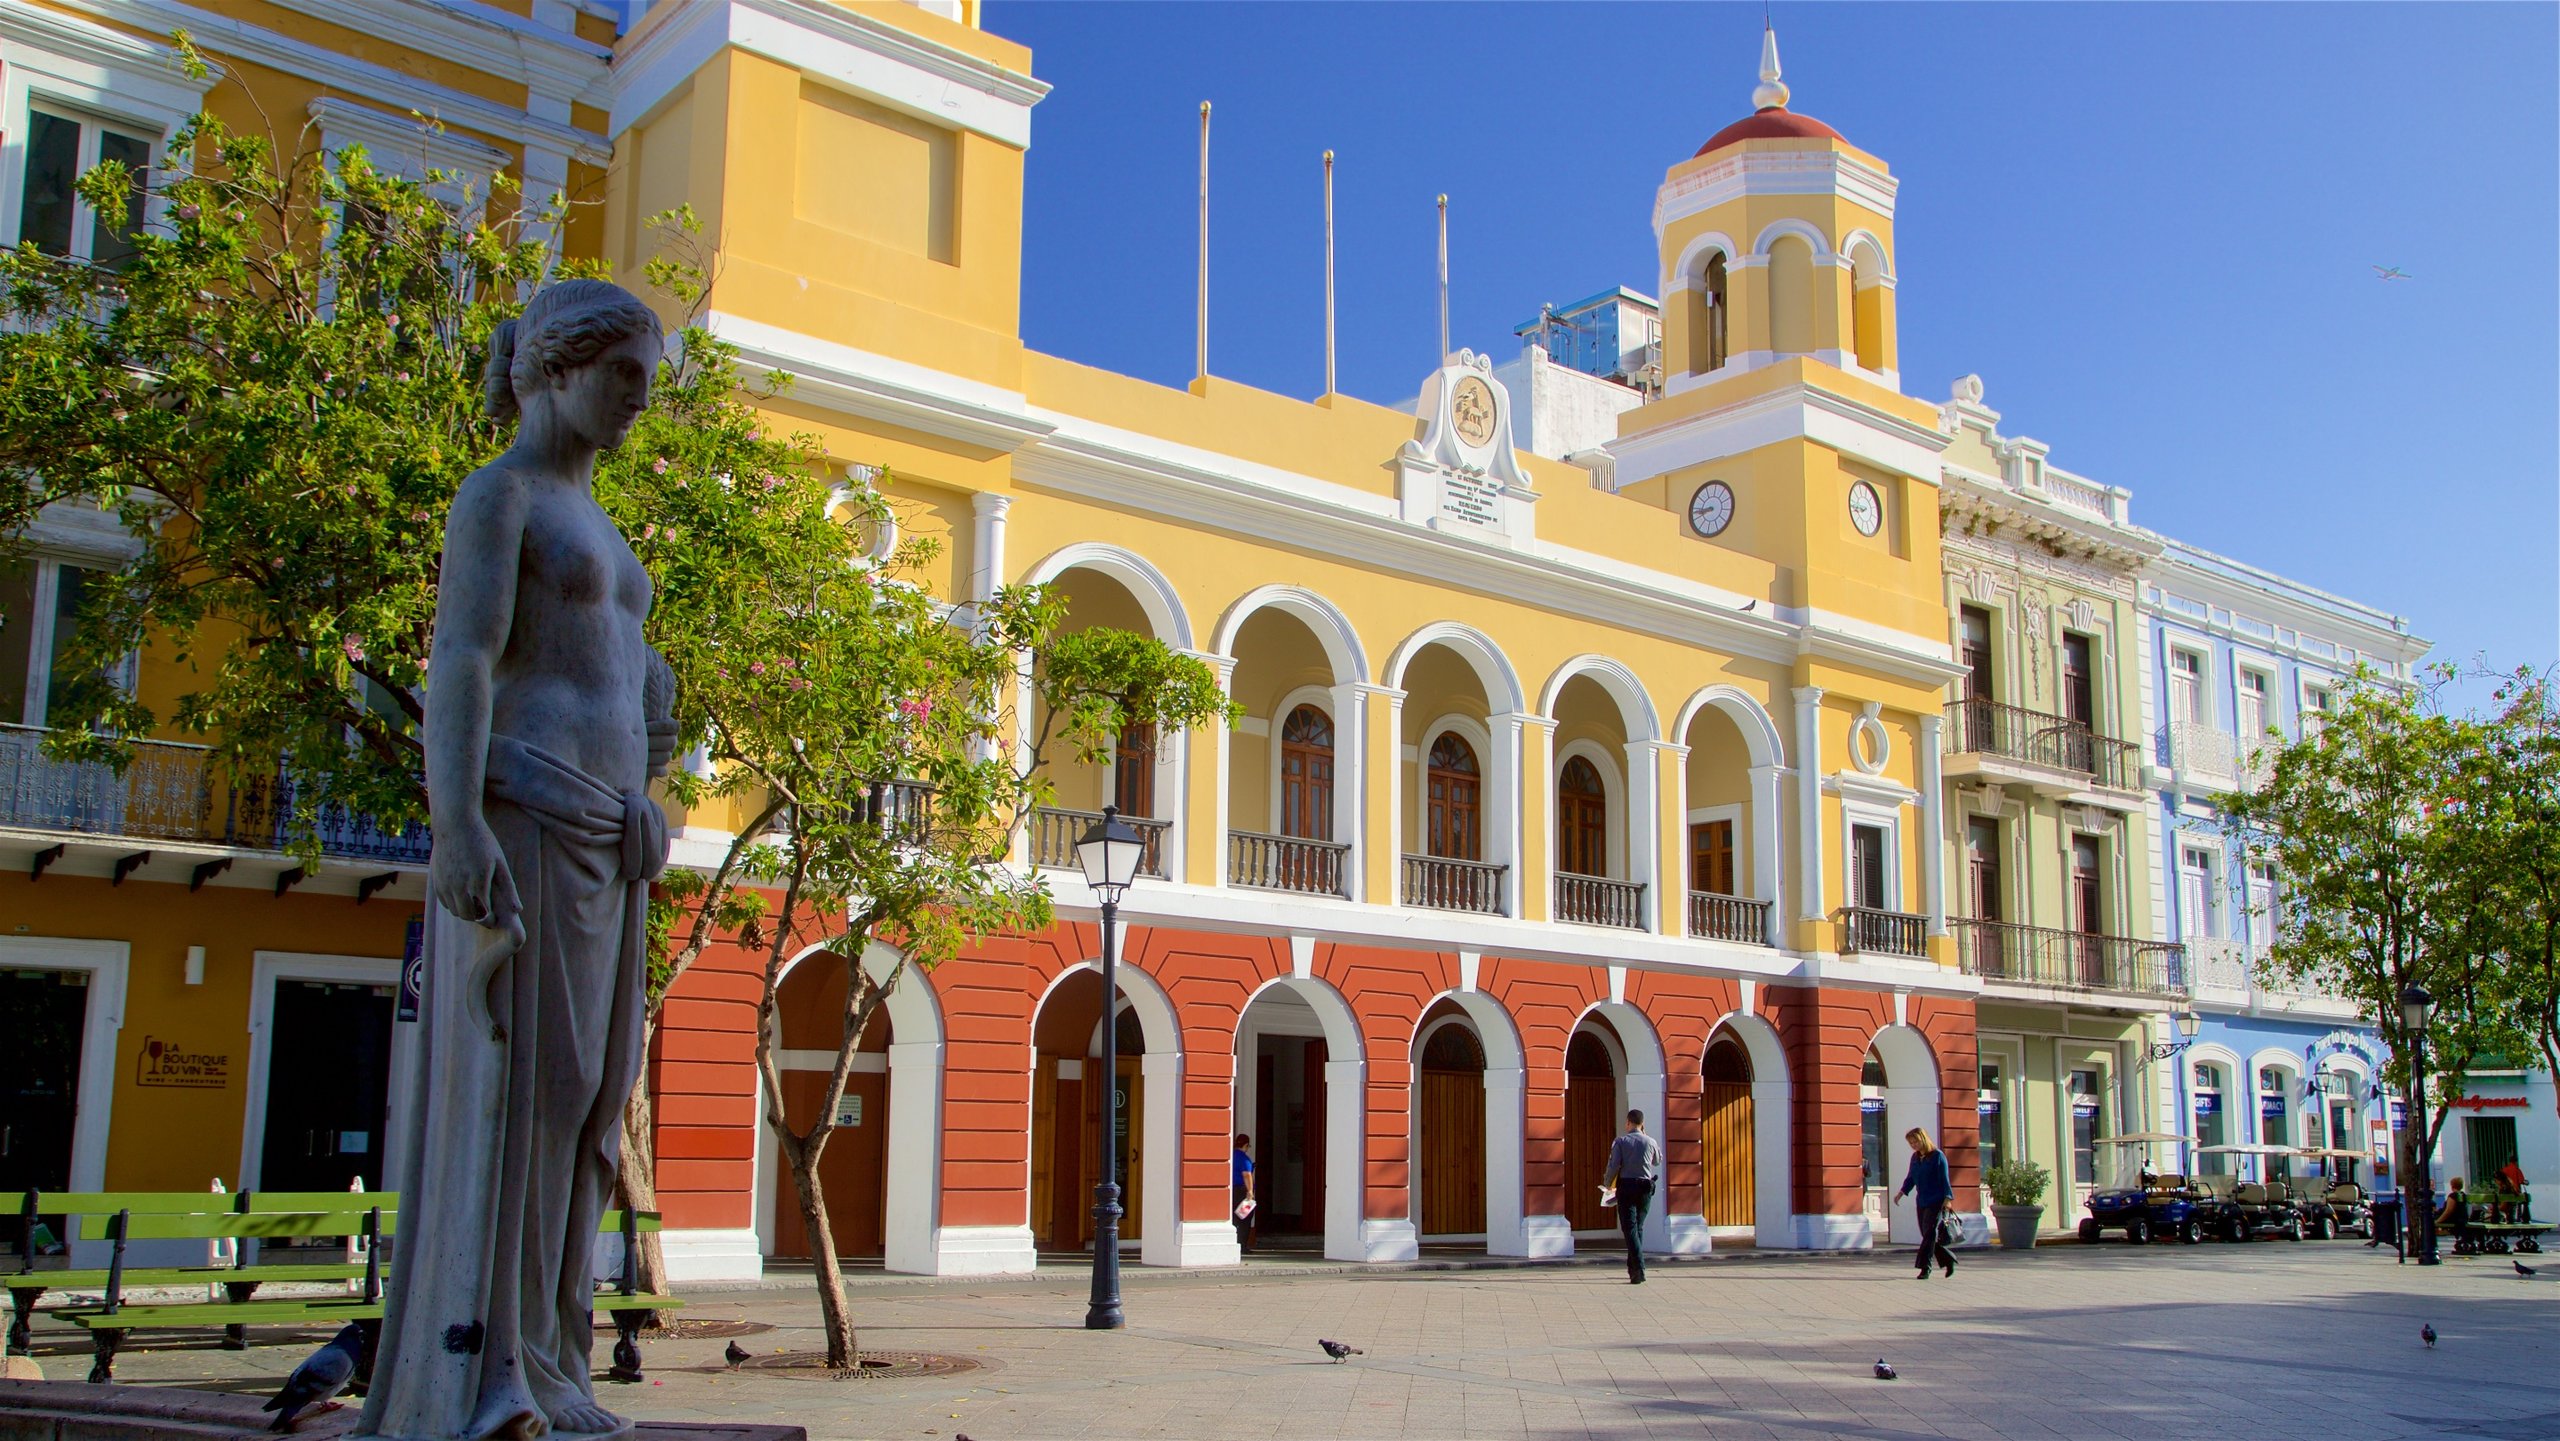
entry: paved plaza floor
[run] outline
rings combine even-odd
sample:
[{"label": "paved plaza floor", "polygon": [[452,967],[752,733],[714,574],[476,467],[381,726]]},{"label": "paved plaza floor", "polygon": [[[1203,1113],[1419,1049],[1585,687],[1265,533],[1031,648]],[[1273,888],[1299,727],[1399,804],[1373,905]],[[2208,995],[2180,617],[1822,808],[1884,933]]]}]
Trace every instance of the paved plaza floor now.
[{"label": "paved plaza floor", "polygon": [[[720,1338],[647,1342],[648,1383],[600,1388],[608,1405],[642,1420],[797,1422],[814,1438],[1293,1437],[2142,1438],[2147,1441],[2560,1436],[2560,1261],[2527,1280],[2498,1257],[2405,1268],[2355,1242],[2241,1246],[2051,1246],[2029,1254],[1970,1253],[1954,1278],[1915,1282],[1903,1256],[1740,1256],[1656,1267],[1647,1286],[1629,1287],[1615,1262],[1500,1270],[1329,1273],[1277,1264],[1219,1277],[1129,1272],[1125,1333],[1083,1331],[1084,1283],[1072,1272],[1016,1281],[863,1283],[853,1295],[866,1349],[946,1352],[983,1368],[939,1378],[836,1381],[734,1373],[722,1366]],[[314,1340],[277,1335],[246,1352],[144,1348],[118,1360],[121,1381],[268,1388]],[[685,1315],[773,1324],[742,1343],[762,1352],[821,1347],[814,1295],[790,1284],[692,1295]],[[81,1375],[86,1349],[59,1330],[40,1333],[39,1352],[54,1377]],[[1318,1353],[1319,1336],[1350,1342],[1368,1353],[1337,1366]],[[1900,1370],[1898,1381],[1870,1375],[1880,1356]],[[2442,1339],[2432,1352],[2419,1339],[2430,1322]]]}]

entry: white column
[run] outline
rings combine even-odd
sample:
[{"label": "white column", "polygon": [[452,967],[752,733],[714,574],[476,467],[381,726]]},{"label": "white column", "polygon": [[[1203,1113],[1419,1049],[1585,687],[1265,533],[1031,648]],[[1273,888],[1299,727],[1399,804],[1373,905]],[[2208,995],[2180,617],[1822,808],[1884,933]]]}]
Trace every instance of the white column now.
[{"label": "white column", "polygon": [[[1692,1215],[1675,1218],[1668,1213],[1669,1191],[1667,1171],[1658,1181],[1654,1209],[1649,1213],[1641,1239],[1645,1250],[1656,1253],[1703,1254],[1709,1249],[1708,1234],[1702,1216]],[[1644,1112],[1649,1129],[1659,1138],[1668,1134],[1666,1077],[1659,1071],[1632,1071],[1625,1077],[1625,1106]]]},{"label": "white column", "polygon": [[[1329,692],[1336,727],[1333,830],[1330,837],[1351,847],[1343,862],[1344,891],[1352,901],[1365,901],[1366,829],[1369,801],[1366,770],[1367,748],[1368,694],[1376,688],[1360,681],[1333,686]],[[1275,732],[1272,745],[1279,743]]]},{"label": "white column", "polygon": [[1784,945],[1785,918],[1781,901],[1783,886],[1780,834],[1782,819],[1779,784],[1786,767],[1776,764],[1750,766],[1750,835],[1753,897],[1767,904],[1765,942],[1773,948]]},{"label": "white column", "polygon": [[1488,718],[1494,754],[1489,765],[1487,809],[1491,817],[1490,829],[1499,845],[1488,858],[1507,866],[1511,882],[1505,889],[1502,914],[1516,918],[1522,915],[1525,886],[1531,882],[1524,872],[1523,788],[1532,782],[1524,773],[1523,728],[1531,721],[1552,726],[1545,718],[1517,712],[1499,713]]},{"label": "white column", "polygon": [[1011,496],[990,492],[976,492],[971,497],[973,523],[968,594],[971,601],[986,601],[1004,584],[1006,517],[1012,502]]},{"label": "white column", "polygon": [[1921,850],[1921,874],[1927,935],[1936,936],[1948,934],[1944,878],[1945,849],[1949,841],[1944,833],[1945,798],[1942,771],[1942,715],[1929,714],[1919,717],[1920,742],[1916,756],[1924,840]]},{"label": "white column", "polygon": [[1183,1224],[1181,1145],[1185,1120],[1181,1092],[1181,1055],[1168,1051],[1150,1051],[1141,1058],[1141,1083],[1144,1095],[1143,1142],[1144,1191],[1140,1261],[1151,1266],[1233,1264],[1240,1258],[1232,1226],[1225,1226],[1223,1255],[1218,1253],[1215,1223],[1205,1223],[1198,1234]]},{"label": "white column", "polygon": [[1328,1059],[1323,1067],[1326,1090],[1325,1140],[1324,1253],[1328,1260],[1359,1261],[1381,1259],[1368,1254],[1361,1218],[1366,1187],[1365,1144],[1366,1075],[1364,1061]]},{"label": "white column", "polygon": [[1797,738],[1797,781],[1800,893],[1798,914],[1802,919],[1819,920],[1825,915],[1825,896],[1820,797],[1820,781],[1822,765],[1820,703],[1825,693],[1819,686],[1801,686],[1793,689]]},{"label": "white column", "polygon": [[1492,1255],[1571,1254],[1570,1229],[1557,1218],[1562,1241],[1560,1250],[1552,1237],[1540,1236],[1541,1249],[1533,1249],[1526,1227],[1524,1149],[1525,1105],[1525,1069],[1514,1067],[1488,1067],[1484,1074],[1486,1127],[1485,1150],[1486,1251]]},{"label": "white column", "polygon": [[1636,741],[1625,746],[1627,778],[1626,878],[1643,882],[1645,887],[1640,913],[1644,930],[1659,933],[1678,933],[1683,912],[1679,896],[1665,898],[1661,857],[1661,758],[1665,751],[1684,757],[1688,747],[1660,741]]},{"label": "white column", "polygon": [[942,1041],[894,1042],[889,1047],[887,1179],[884,1220],[884,1267],[891,1272],[938,1274],[934,1220],[941,1188],[941,1099],[944,1047]]}]

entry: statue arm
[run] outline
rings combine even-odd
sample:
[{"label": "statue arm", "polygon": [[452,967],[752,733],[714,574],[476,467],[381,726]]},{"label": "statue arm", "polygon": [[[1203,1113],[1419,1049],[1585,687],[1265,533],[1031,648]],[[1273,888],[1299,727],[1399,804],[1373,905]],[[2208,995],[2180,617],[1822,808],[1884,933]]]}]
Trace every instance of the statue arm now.
[{"label": "statue arm", "polygon": [[436,839],[431,858],[431,885],[439,900],[459,917],[495,923],[513,907],[513,887],[483,814],[482,800],[492,725],[495,668],[509,641],[529,498],[520,480],[499,470],[484,470],[465,480],[448,518],[430,663],[425,725],[427,786]]}]

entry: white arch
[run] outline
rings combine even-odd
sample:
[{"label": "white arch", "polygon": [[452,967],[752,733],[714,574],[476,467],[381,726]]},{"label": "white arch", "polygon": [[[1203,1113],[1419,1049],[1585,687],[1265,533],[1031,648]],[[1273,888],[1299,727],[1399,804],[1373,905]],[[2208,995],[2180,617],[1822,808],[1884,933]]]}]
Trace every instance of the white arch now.
[{"label": "white arch", "polygon": [[1672,737],[1684,745],[1701,708],[1713,706],[1732,721],[1743,736],[1751,766],[1784,765],[1784,745],[1781,733],[1762,704],[1747,692],[1732,685],[1719,683],[1702,687],[1687,700],[1678,713]]},{"label": "white arch", "polygon": [[1901,1244],[1918,1244],[1917,1207],[1910,1197],[1895,1198],[1897,1165],[1908,1165],[1909,1155],[1900,1138],[1914,1128],[1925,1129],[1935,1141],[1941,1133],[1940,1078],[1934,1049],[1920,1031],[1904,1022],[1881,1028],[1870,1044],[1884,1069],[1888,1128],[1886,1155],[1889,1240]]},{"label": "white arch", "polygon": [[1666,295],[1695,288],[1701,283],[1708,256],[1715,253],[1724,255],[1729,267],[1744,254],[1730,237],[1720,232],[1708,231],[1695,236],[1684,245],[1665,279],[1664,286]]},{"label": "white arch", "polygon": [[[923,969],[910,966],[896,977],[882,1003],[890,1028],[883,1261],[886,1270],[917,1274],[953,1274],[939,1220],[943,1131],[942,1098],[946,1037],[939,999]],[[774,1246],[778,1156],[770,1150],[759,1074],[752,1204],[760,1252],[770,1256]],[[896,947],[874,940],[863,950],[862,971],[875,983],[887,982],[902,956]],[[834,953],[824,945],[809,946],[787,960],[776,982],[777,991],[810,956]],[[1027,1244],[997,1264],[996,1270],[1030,1270],[1033,1257]],[[986,1271],[986,1257],[979,1256],[955,1269]]]},{"label": "white arch", "polygon": [[1074,569],[1090,569],[1119,581],[1135,597],[1157,638],[1178,650],[1193,650],[1193,635],[1188,615],[1175,588],[1155,566],[1128,549],[1099,542],[1081,542],[1062,547],[1034,565],[1024,578],[1026,583],[1047,583]]},{"label": "white arch", "polygon": [[[1630,1003],[1605,999],[1592,1003],[1579,1015],[1569,1036],[1589,1029],[1611,1050],[1618,1082],[1618,1111],[1641,1109],[1650,1132],[1667,1144],[1669,1133],[1665,1054],[1659,1034],[1648,1016]],[[1694,1214],[1676,1217],[1669,1213],[1667,1175],[1646,1224],[1644,1242],[1648,1250],[1703,1252],[1708,1248],[1703,1218]],[[1592,1026],[1594,1018],[1606,1018],[1607,1027]]]},{"label": "white arch", "polygon": [[1459,621],[1438,621],[1423,626],[1400,643],[1390,655],[1381,683],[1389,689],[1402,689],[1406,667],[1424,648],[1436,644],[1446,647],[1465,661],[1476,674],[1490,710],[1496,713],[1523,711],[1527,697],[1516,672],[1501,649],[1484,633]]},{"label": "white arch", "polygon": [[1768,256],[1775,239],[1791,235],[1807,240],[1817,263],[1833,262],[1834,255],[1827,238],[1819,228],[1801,219],[1783,218],[1773,222],[1762,230],[1754,242],[1752,255],[1763,257]]},{"label": "white arch", "polygon": [[[1161,983],[1122,954],[1116,969],[1121,996],[1138,1016],[1146,1043],[1140,1065],[1144,1116],[1141,1149],[1144,1172],[1139,1260],[1146,1265],[1180,1266],[1191,1251],[1194,1264],[1232,1263],[1237,1259],[1233,1229],[1209,1222],[1210,1234],[1187,1239],[1182,1222],[1180,1149],[1183,1137],[1181,1030],[1176,1009]],[[1037,1035],[1040,1013],[1069,979],[1080,973],[1100,973],[1099,960],[1088,960],[1061,970],[1043,990],[1032,1014],[1033,1035]],[[1219,1255],[1216,1231],[1224,1231],[1224,1255]],[[1105,1011],[1116,1016],[1116,1004]]]},{"label": "white arch", "polygon": [[1871,230],[1861,227],[1851,231],[1843,240],[1842,251],[1855,265],[1862,251],[1873,253],[1875,272],[1866,279],[1890,283],[1894,278],[1890,254],[1879,238]]},{"label": "white arch", "polygon": [[[1444,1000],[1454,1003],[1468,1021],[1485,1053],[1485,1135],[1484,1139],[1486,1246],[1490,1255],[1571,1255],[1570,1225],[1561,1217],[1543,1218],[1533,1232],[1525,1213],[1525,1050],[1514,1022],[1504,1007],[1479,991],[1448,991],[1432,998],[1421,1010],[1425,1017]],[[1413,1107],[1409,1125],[1408,1214],[1419,1237],[1421,1184],[1425,1160],[1421,1144],[1419,1107]],[[1407,1052],[1413,1061],[1414,1087],[1420,1084],[1420,1059],[1425,1038],[1439,1023],[1418,1021]]]},{"label": "white arch", "polygon": [[1250,591],[1230,605],[1220,619],[1212,637],[1212,650],[1218,655],[1235,657],[1237,640],[1244,625],[1255,613],[1267,608],[1282,610],[1305,625],[1324,650],[1336,685],[1367,681],[1369,674],[1368,661],[1355,629],[1338,607],[1314,591],[1297,585],[1269,584]]},{"label": "white arch", "polygon": [[[2305,1076],[2303,1060],[2299,1053],[2284,1047],[2263,1047],[2251,1056],[2242,1088],[2246,1097],[2250,1140],[2265,1145],[2264,1118],[2261,1114],[2259,1073],[2263,1068],[2281,1071],[2285,1078],[2281,1089],[2287,1122],[2291,1123],[2302,1111],[2299,1089]],[[2262,1159],[2259,1178],[2266,1179],[2273,1174]],[[2286,1144],[2299,1146],[2303,1142],[2298,1135],[2288,1134]]]},{"label": "white arch", "polygon": [[1792,1210],[1792,1087],[1783,1044],[1774,1027],[1762,1017],[1735,1011],[1724,1016],[1709,1033],[1701,1056],[1726,1034],[1740,1042],[1751,1065],[1753,1110],[1754,1210],[1754,1244],[1771,1248],[1799,1246]]},{"label": "white arch", "polygon": [[1575,675],[1589,675],[1611,698],[1619,710],[1628,741],[1655,741],[1661,739],[1659,716],[1641,682],[1626,665],[1610,657],[1586,653],[1564,662],[1546,681],[1539,698],[1539,713],[1553,720],[1562,689]]},{"label": "white arch", "polygon": [[[1325,1166],[1323,1212],[1324,1253],[1329,1260],[1370,1260],[1363,1237],[1362,1202],[1366,1188],[1366,1064],[1358,1020],[1345,998],[1330,983],[1311,977],[1286,976],[1270,978],[1252,992],[1239,1014],[1239,1035],[1258,1000],[1278,989],[1305,1001],[1317,1018],[1326,1044],[1324,1138]],[[1247,1130],[1242,1121],[1248,1110],[1244,1100],[1246,1082],[1252,1075],[1251,1058],[1239,1054],[1233,1104],[1234,1130]],[[1265,1157],[1272,1153],[1266,1141]]]}]

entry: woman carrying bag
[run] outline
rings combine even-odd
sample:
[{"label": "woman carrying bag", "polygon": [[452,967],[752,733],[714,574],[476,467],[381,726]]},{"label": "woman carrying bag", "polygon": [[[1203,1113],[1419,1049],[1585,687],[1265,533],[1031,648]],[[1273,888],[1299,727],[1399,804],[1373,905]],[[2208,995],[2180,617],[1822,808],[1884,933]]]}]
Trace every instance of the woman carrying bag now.
[{"label": "woman carrying bag", "polygon": [[1946,1157],[1933,1143],[1925,1129],[1914,1128],[1905,1134],[1913,1157],[1897,1197],[1910,1195],[1916,1188],[1920,1241],[1917,1253],[1917,1279],[1928,1279],[1933,1258],[1943,1266],[1945,1275],[1951,1277],[1956,1267],[1956,1258],[1940,1228],[1954,1193]]}]

